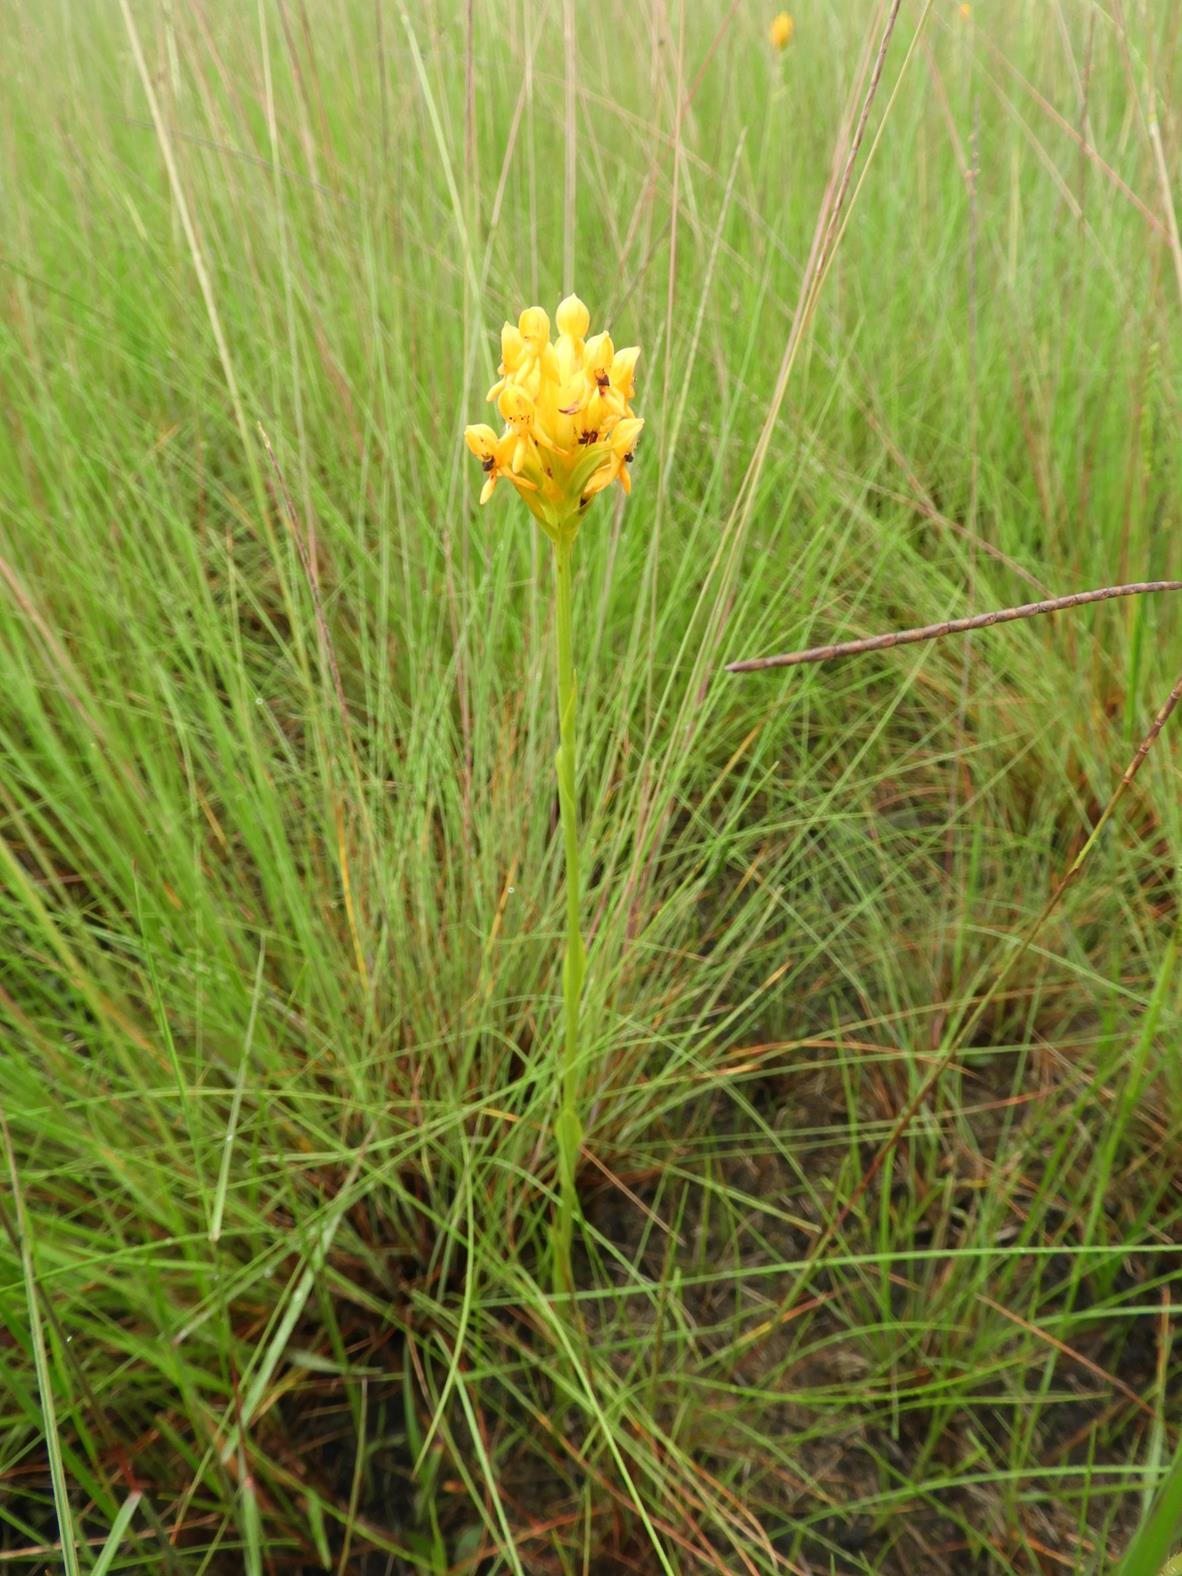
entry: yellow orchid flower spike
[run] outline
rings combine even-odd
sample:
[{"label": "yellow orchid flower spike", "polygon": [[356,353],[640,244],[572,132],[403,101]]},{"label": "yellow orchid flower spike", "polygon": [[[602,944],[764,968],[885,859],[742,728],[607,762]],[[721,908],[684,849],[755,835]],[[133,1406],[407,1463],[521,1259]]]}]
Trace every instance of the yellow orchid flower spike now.
[{"label": "yellow orchid flower spike", "polygon": [[592,498],[616,481],[630,492],[628,471],[642,424],[632,409],[638,346],[616,350],[610,335],[603,331],[589,337],[590,312],[573,293],[562,300],[556,312],[557,340],[552,342],[550,318],[541,307],[531,306],[502,328],[499,376],[487,394],[506,426],[499,438],[485,423],[465,429],[465,439],[486,473],[480,502],[488,502],[499,478],[511,482],[552,541],[574,536]]},{"label": "yellow orchid flower spike", "polygon": [[572,639],[572,553],[579,526],[594,499],[616,482],[630,494],[630,469],[644,422],[632,410],[639,347],[616,350],[608,332],[588,336],[591,313],[573,293],[560,302],[556,312],[557,342],[551,340],[549,316],[534,305],[503,326],[498,378],[487,394],[506,426],[500,433],[484,422],[466,427],[463,437],[485,474],[479,501],[486,504],[502,479],[512,485],[554,546],[558,699],[561,743],[556,759],[566,872],[567,932],[563,969],[564,1025],[560,1059],[560,1107],[555,1124],[559,1193],[552,1239],[554,1286],[561,1293],[573,1292],[571,1247],[578,1206],[575,1178],[582,1137],[578,1098],[578,1046],[580,1005],[586,965],[579,920],[579,865],[575,722],[577,689]]}]

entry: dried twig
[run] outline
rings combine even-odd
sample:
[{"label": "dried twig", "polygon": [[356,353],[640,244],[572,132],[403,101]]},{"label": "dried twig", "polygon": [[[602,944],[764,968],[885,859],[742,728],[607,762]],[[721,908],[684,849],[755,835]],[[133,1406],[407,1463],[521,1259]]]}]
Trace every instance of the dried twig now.
[{"label": "dried twig", "polygon": [[815,663],[924,641],[1115,598],[1150,593],[1182,590],[1182,581],[1162,580],[1120,584],[972,616],[841,643],[818,646],[794,652],[733,662],[726,666],[727,672],[745,672]]}]

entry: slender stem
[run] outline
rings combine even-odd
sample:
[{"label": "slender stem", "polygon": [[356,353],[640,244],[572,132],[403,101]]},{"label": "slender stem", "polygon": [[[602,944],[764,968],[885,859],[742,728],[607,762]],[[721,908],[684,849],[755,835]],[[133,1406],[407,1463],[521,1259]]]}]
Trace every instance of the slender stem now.
[{"label": "slender stem", "polygon": [[569,526],[555,535],[556,622],[560,743],[556,758],[560,810],[565,850],[567,929],[563,969],[564,1031],[560,1065],[560,1108],[556,1129],[560,1194],[554,1241],[554,1282],[556,1291],[572,1292],[571,1246],[577,1205],[575,1174],[583,1134],[577,1099],[577,1078],[579,1011],[585,971],[585,955],[580,929],[580,897],[576,781],[576,712],[577,682],[573,662],[571,593],[574,532]]}]

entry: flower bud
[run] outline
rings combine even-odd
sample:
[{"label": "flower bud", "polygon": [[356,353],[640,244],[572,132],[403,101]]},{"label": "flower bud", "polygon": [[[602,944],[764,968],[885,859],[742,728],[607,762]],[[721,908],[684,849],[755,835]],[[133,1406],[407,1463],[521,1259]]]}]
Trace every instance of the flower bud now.
[{"label": "flower bud", "polygon": [[562,301],[557,309],[556,318],[558,328],[561,333],[575,339],[580,339],[585,336],[590,324],[590,314],[588,309],[577,295],[571,294]]},{"label": "flower bud", "polygon": [[528,348],[537,355],[549,341],[550,324],[548,316],[542,308],[535,306],[524,310],[519,319],[519,328],[521,336]]}]

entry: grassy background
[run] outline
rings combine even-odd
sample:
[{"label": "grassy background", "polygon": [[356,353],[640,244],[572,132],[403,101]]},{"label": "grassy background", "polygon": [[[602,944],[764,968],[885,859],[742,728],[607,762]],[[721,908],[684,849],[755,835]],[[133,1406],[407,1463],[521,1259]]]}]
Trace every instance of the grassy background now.
[{"label": "grassy background", "polygon": [[[1180,1242],[1179,745],[1168,727],[1083,873],[1025,952],[1018,944],[1097,817],[1177,673],[1182,621],[1172,598],[1139,599],[831,667],[730,678],[725,660],[1136,578],[1181,575],[1182,261],[1172,220],[1182,136],[1182,16],[1154,0],[902,4],[834,259],[779,403],[775,389],[827,188],[843,160],[884,12],[851,0],[801,6],[791,48],[771,54],[765,7],[428,1],[408,9],[353,0],[11,3],[0,97],[0,666],[0,1172],[0,1570],[1027,1573],[1108,1569],[1177,1445],[1182,1411],[1172,1325]],[[502,317],[563,294],[571,272],[596,321],[643,348],[634,497],[598,502],[580,539],[576,586],[587,930],[581,1336],[547,1296],[561,922],[549,568],[525,512],[502,492],[482,514],[461,426],[480,417]],[[942,1056],[948,1066],[901,1135],[895,1124]],[[263,423],[291,497],[289,515],[256,426]]]}]

